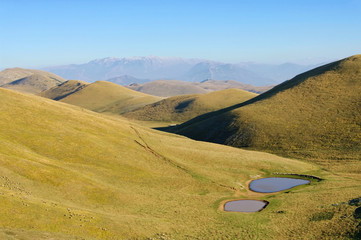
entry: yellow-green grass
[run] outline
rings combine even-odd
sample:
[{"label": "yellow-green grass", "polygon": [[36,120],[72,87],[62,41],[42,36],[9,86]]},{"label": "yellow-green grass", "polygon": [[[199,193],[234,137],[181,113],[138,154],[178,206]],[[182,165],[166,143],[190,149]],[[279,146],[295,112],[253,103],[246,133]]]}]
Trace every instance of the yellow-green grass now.
[{"label": "yellow-green grass", "polygon": [[[199,142],[175,135],[155,131],[116,117],[103,115],[74,106],[0,88],[0,237],[5,239],[205,239],[306,239],[345,238],[352,235],[357,223],[351,215],[355,208],[344,204],[337,207],[330,205],[358,197],[360,190],[360,174],[342,176],[324,171],[314,164],[276,156],[271,154],[245,150],[211,143]],[[250,180],[273,172],[297,173],[315,175],[326,179],[310,186],[302,186],[285,193],[254,196],[246,190],[246,183]],[[253,198],[264,199],[270,202],[269,206],[261,212],[249,214],[223,212],[219,210],[221,200],[239,198]],[[333,219],[325,219],[321,217],[331,211],[335,212]]]},{"label": "yellow-green grass", "polygon": [[9,83],[13,82],[13,81],[28,77],[34,74],[39,75],[40,75],[49,79],[50,79],[56,80],[60,82],[64,82],[67,80],[63,78],[52,73],[40,70],[33,69],[13,68],[9,68],[0,72],[0,86]]},{"label": "yellow-green grass", "polygon": [[0,87],[5,88],[21,92],[36,94],[41,92],[58,85],[62,83],[64,81],[61,79],[59,79],[41,74],[32,74],[32,75],[12,81],[12,82],[2,85]]},{"label": "yellow-green grass", "polygon": [[205,94],[200,94],[182,95],[168,98],[152,104],[148,105],[125,114],[124,116],[129,118],[146,121],[152,121],[180,123],[188,120],[205,113],[221,109],[250,99],[257,96],[257,94],[238,89],[227,89],[225,90],[217,91]]},{"label": "yellow-green grass", "polygon": [[[356,166],[356,169],[360,169],[361,149],[361,106],[360,102],[361,96],[361,55],[356,55],[340,61],[334,62],[299,75],[294,78],[255,98],[244,104],[239,104],[227,109],[191,120],[182,126],[180,132],[193,138],[217,142],[239,147],[248,147],[252,149],[262,150],[293,157],[317,160],[329,169],[333,169],[339,160],[343,162],[338,168],[349,163]],[[348,171],[353,171],[353,168],[344,167]]]},{"label": "yellow-green grass", "polygon": [[60,99],[59,101],[71,104],[85,108],[93,111],[100,112],[104,112],[117,114],[121,114],[135,109],[158,101],[163,98],[159,97],[153,96],[135,91],[113,83],[104,81],[97,81],[97,82],[87,85],[83,88],[65,97]]},{"label": "yellow-green grass", "polygon": [[181,95],[188,94],[207,93],[208,91],[194,83],[180,81],[178,80],[158,80],[154,81],[139,85],[140,84],[134,85],[135,84],[128,86],[128,87],[134,90],[148,94],[154,95],[156,96],[167,97]]},{"label": "yellow-green grass", "polygon": [[76,80],[69,80],[61,84],[38,94],[37,95],[47,98],[55,100],[59,100],[68,96],[69,95],[74,93],[80,90],[89,84],[88,82]]}]

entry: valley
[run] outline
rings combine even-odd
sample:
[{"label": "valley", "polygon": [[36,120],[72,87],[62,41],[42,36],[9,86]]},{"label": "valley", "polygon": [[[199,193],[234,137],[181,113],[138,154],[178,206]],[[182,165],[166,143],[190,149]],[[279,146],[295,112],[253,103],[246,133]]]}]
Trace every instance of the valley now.
[{"label": "valley", "polygon": [[[348,58],[315,68],[260,94],[238,89],[213,87],[212,91],[174,96],[154,96],[106,81],[87,82],[79,80],[67,80],[51,75],[57,82],[35,91],[33,87],[49,81],[48,75],[27,69],[4,70],[0,75],[3,84],[0,91],[0,238],[7,239],[246,239],[359,239],[361,231],[358,213],[361,187],[360,148],[361,140],[360,119],[360,82],[361,56],[355,55]],[[251,190],[252,179],[287,177],[310,180],[289,189],[283,188],[272,192]],[[249,204],[251,199],[257,201],[257,210],[251,213],[235,212],[232,202],[242,200]],[[21,88],[11,88],[6,85],[24,78],[32,79],[22,83]],[[167,126],[160,131],[149,127]]]}]

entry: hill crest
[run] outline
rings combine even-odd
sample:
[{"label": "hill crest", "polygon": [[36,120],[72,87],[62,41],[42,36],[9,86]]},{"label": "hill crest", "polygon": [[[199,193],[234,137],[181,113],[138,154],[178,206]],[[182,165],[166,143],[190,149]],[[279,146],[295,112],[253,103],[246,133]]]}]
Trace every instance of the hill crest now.
[{"label": "hill crest", "polygon": [[[250,147],[256,149],[262,149],[292,156],[318,159],[323,158],[360,158],[361,130],[358,124],[361,120],[361,106],[358,101],[361,97],[361,55],[357,55],[319,67],[299,75],[248,101],[213,113],[200,116],[183,124],[178,127],[178,132],[192,138],[226,144],[238,147]],[[312,149],[323,149],[314,153]]]}]

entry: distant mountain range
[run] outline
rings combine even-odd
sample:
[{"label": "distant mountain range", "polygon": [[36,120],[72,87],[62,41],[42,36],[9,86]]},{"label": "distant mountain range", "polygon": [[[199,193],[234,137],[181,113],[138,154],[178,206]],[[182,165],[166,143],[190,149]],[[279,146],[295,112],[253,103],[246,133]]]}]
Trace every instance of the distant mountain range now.
[{"label": "distant mountain range", "polygon": [[78,79],[91,82],[99,80],[107,80],[118,84],[127,85],[135,82],[139,83],[143,83],[154,80],[170,80],[168,79],[194,82],[199,82],[206,79],[221,80],[233,80],[247,84],[251,84],[257,86],[261,86],[277,84],[289,79],[296,75],[311,69],[319,65],[301,65],[289,63],[278,65],[250,63],[245,63],[233,64],[197,59],[169,58],[153,56],[149,57],[117,58],[106,58],[94,60],[84,64],[75,64],[43,68],[45,70],[54,73],[67,79]]}]

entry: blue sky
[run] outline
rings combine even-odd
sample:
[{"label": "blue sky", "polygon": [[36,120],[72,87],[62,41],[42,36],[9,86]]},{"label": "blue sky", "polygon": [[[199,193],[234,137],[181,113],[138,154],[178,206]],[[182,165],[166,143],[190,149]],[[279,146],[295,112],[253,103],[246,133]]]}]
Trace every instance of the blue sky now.
[{"label": "blue sky", "polygon": [[144,56],[154,55],[168,57],[202,58],[226,62],[240,62],[249,61],[263,63],[274,63],[293,62],[305,64],[334,60],[361,53],[361,0],[246,0],[184,0],[180,1],[176,0],[130,0],[126,1],[96,0],[0,0],[0,28],[2,33],[0,40],[0,68],[13,67],[39,67],[53,65],[76,63],[84,63],[96,58]]}]

